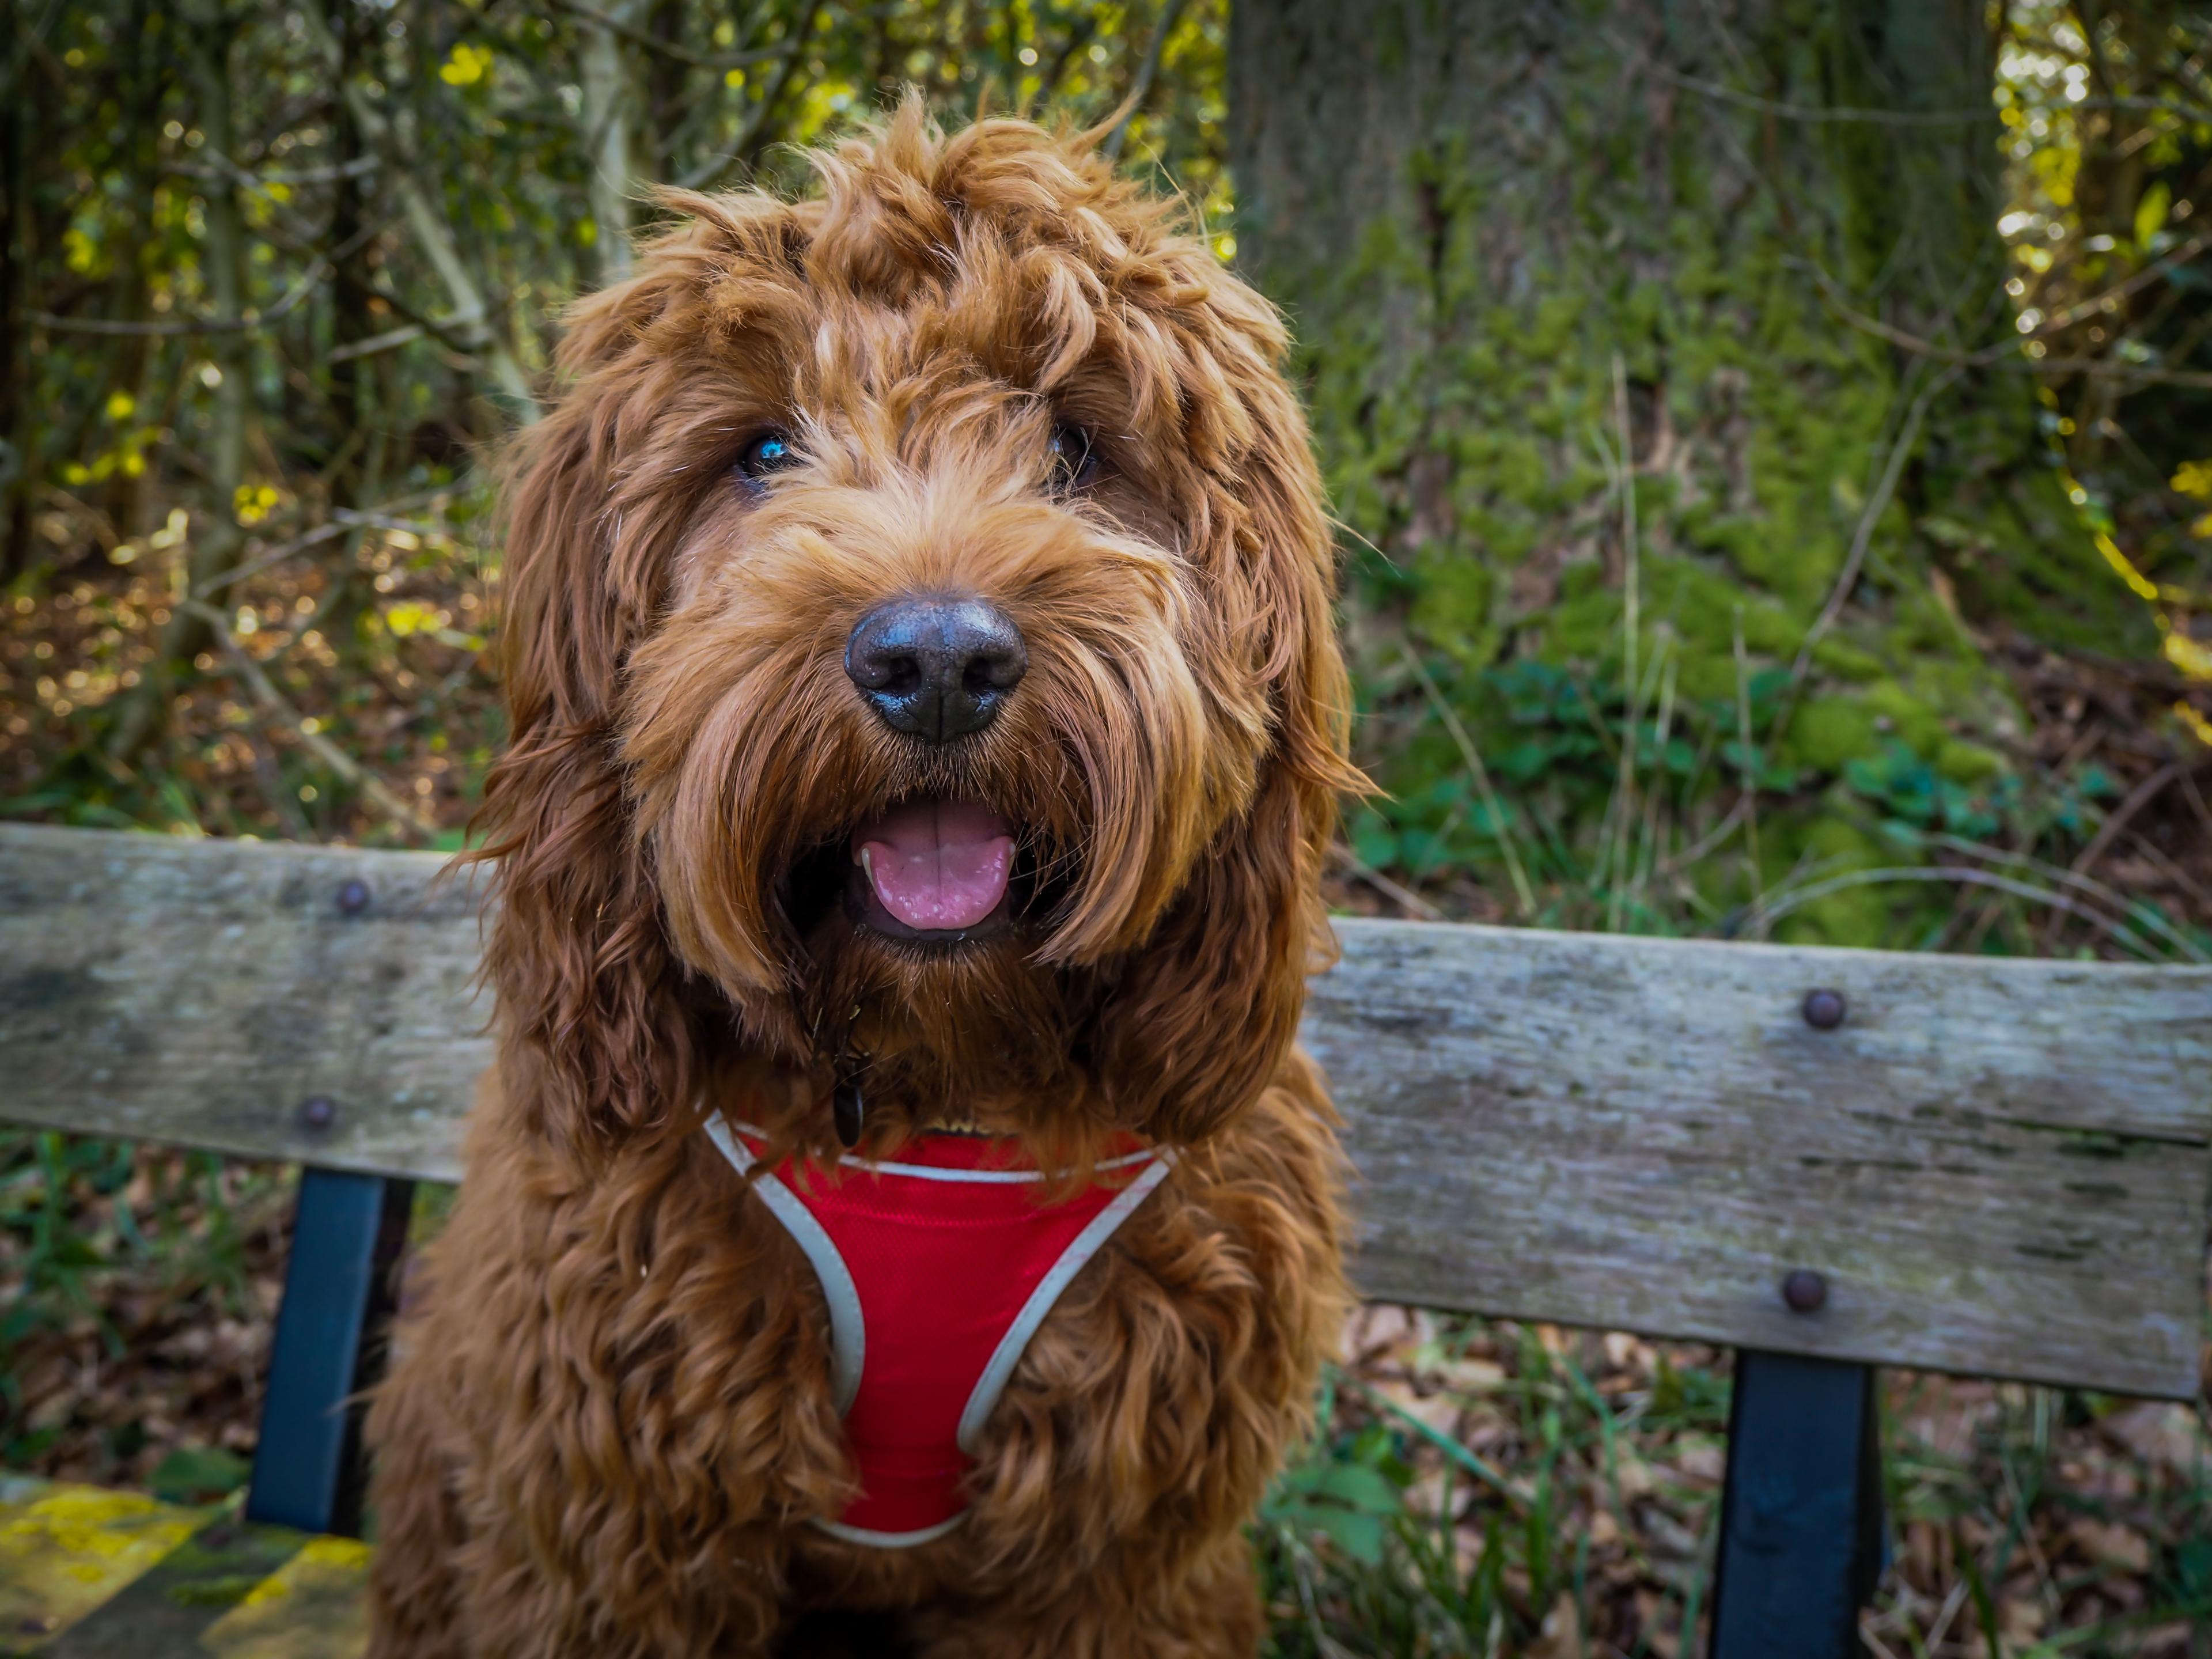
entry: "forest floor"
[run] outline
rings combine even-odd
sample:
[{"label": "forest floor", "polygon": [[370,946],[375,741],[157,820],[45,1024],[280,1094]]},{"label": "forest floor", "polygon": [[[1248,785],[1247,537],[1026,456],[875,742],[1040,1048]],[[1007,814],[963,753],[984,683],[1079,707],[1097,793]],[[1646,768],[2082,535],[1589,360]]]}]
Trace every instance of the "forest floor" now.
[{"label": "forest floor", "polygon": [[[1278,1486],[1258,1528],[1279,1652],[1287,1656],[1692,1656],[1709,1591],[1729,1382],[1726,1355],[1706,1348],[1372,1306],[1352,1322],[1315,1445]],[[72,578],[15,592],[0,618],[0,815],[206,833],[456,845],[498,728],[479,629],[489,610],[479,566],[441,535],[434,504],[360,551],[377,611],[368,659],[341,660],[327,639],[337,599],[315,570],[273,569],[231,597],[228,628],[175,702],[161,758],[123,773],[97,759],[100,708],[129,691],[173,591],[152,557],[83,557]],[[279,1297],[292,1174],[159,1150],[22,1133],[0,1135],[0,1462],[21,1470],[204,1498],[237,1489],[246,1475],[270,1324]],[[1884,1377],[1884,1433],[1893,1559],[1865,1629],[1870,1650],[1888,1659],[2212,1658],[2212,1439],[2205,1408],[1897,1372]],[[2018,761],[2035,778],[2067,778],[2094,761],[2112,776],[2094,841],[2060,854],[2072,867],[2198,928],[2212,925],[2212,770],[2178,763],[2152,732],[2172,690],[2152,668],[2069,661],[2027,648],[2007,652],[2030,723]],[[1339,908],[1498,919],[1493,893],[1462,871],[1415,883],[1354,870],[1331,890]],[[1960,948],[2087,948],[1961,885]],[[319,760],[316,738],[335,744],[386,782],[380,806]],[[222,669],[227,653],[252,655],[283,689],[273,703]]]}]

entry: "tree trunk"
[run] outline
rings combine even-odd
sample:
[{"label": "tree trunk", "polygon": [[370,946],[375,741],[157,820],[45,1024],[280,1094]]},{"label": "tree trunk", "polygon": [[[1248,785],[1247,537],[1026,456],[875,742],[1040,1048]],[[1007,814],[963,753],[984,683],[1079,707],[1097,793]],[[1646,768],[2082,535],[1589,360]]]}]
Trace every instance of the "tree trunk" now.
[{"label": "tree trunk", "polygon": [[[246,312],[247,233],[235,179],[240,161],[230,65],[237,27],[216,7],[202,3],[184,9],[188,75],[205,157],[213,173],[203,184],[204,229],[198,256],[207,307],[216,318],[234,322],[206,336],[204,362],[215,381],[202,457],[207,482],[198,527],[191,540],[184,586],[196,599],[210,579],[238,564],[246,538],[237,515],[253,407],[254,331],[234,325]],[[195,611],[179,602],[161,631],[155,658],[121,708],[106,747],[112,760],[129,763],[164,729],[175,682],[215,641],[211,630]]]},{"label": "tree trunk", "polygon": [[[33,278],[39,242],[36,206],[32,198],[32,155],[44,107],[52,102],[33,66],[34,22],[14,0],[0,0],[0,26],[6,29],[4,87],[0,87],[0,581],[27,571],[33,561],[30,510],[33,493],[43,458],[33,426],[38,417],[27,396],[31,374],[25,313],[37,306]],[[37,15],[34,27],[40,38],[51,31],[53,12]]]},{"label": "tree trunk", "polygon": [[[1800,666],[1799,685],[1773,698],[1765,746],[1816,781],[1902,738],[1940,772],[1968,784],[1991,775],[2018,715],[1980,624],[2014,626],[2055,644],[2118,651],[2142,645],[2140,610],[2100,563],[2047,459],[2007,299],[1991,42],[1983,0],[1235,0],[1229,66],[1239,260],[1290,311],[1337,511],[1364,541],[1352,624],[1373,681],[1402,619],[1418,641],[1474,670],[1515,657],[1636,671],[1647,687],[1664,656],[1686,701],[1735,702],[1740,626],[1750,668]],[[1634,477],[1632,515],[1612,483],[1625,446]],[[1762,862],[1802,855],[1802,836],[1779,836]],[[1984,369],[1954,361],[1991,346],[2004,358]]]},{"label": "tree trunk", "polygon": [[611,24],[629,25],[642,9],[635,0],[610,0],[600,15],[610,21],[580,24],[582,40],[579,66],[586,155],[591,169],[586,193],[593,226],[592,250],[599,283],[603,287],[627,276],[631,266],[630,232],[637,189],[636,149],[639,96],[635,50]]}]

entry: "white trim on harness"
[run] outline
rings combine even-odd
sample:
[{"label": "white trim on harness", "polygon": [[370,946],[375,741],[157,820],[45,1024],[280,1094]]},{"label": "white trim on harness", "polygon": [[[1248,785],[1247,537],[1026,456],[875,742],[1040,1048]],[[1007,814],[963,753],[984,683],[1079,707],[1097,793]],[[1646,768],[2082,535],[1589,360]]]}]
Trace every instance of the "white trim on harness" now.
[{"label": "white trim on harness", "polygon": [[946,1520],[927,1528],[908,1532],[889,1532],[854,1527],[826,1518],[814,1517],[812,1522],[817,1528],[847,1541],[873,1547],[907,1548],[930,1542],[950,1533],[964,1521],[968,1512],[965,1509]]},{"label": "white trim on harness", "polygon": [[1078,1273],[1170,1172],[1174,1159],[1171,1148],[1146,1152],[1154,1161],[1084,1228],[1041,1280],[1000,1340],[964,1407],[957,1433],[957,1444],[971,1457],[975,1457],[982,1428],[1034,1334]]},{"label": "white trim on harness", "polygon": [[[831,1328],[834,1407],[842,1419],[857,1394],[865,1358],[865,1321],[857,1287],[833,1240],[801,1200],[774,1174],[764,1172],[753,1180],[755,1189],[814,1267],[828,1307]],[[710,1139],[741,1175],[750,1174],[756,1162],[749,1151],[731,1134],[726,1122],[718,1115],[708,1119],[705,1127]]]},{"label": "white trim on harness", "polygon": [[[874,1173],[956,1183],[1013,1184],[1041,1182],[1047,1178],[1043,1171],[965,1170],[868,1159],[849,1152],[840,1155],[839,1164]],[[1158,1155],[1151,1148],[1100,1161],[1091,1168],[1102,1171],[1133,1167]],[[753,1125],[740,1122],[735,1126],[741,1132],[766,1140],[766,1132]]]}]

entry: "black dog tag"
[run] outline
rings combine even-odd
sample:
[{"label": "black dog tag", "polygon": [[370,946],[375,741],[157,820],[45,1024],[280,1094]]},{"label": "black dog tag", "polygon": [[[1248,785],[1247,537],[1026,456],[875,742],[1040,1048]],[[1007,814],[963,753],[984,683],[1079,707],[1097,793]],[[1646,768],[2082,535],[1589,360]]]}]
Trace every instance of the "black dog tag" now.
[{"label": "black dog tag", "polygon": [[864,1109],[863,1097],[857,1081],[848,1078],[841,1078],[833,1090],[833,1121],[836,1133],[842,1146],[848,1150],[857,1146],[862,1133]]}]

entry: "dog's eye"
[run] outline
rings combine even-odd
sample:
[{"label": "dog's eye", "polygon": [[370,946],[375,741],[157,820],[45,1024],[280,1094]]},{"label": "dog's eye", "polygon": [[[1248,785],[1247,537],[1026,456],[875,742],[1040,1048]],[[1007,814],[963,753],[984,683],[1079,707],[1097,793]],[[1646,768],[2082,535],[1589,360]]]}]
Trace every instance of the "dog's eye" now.
[{"label": "dog's eye", "polygon": [[1094,480],[1098,471],[1097,451],[1090,433],[1082,428],[1066,422],[1056,426],[1049,441],[1054,488],[1064,490],[1081,489]]},{"label": "dog's eye", "polygon": [[786,434],[772,429],[753,438],[740,453],[732,469],[740,480],[754,486],[761,483],[769,474],[791,465],[796,459],[796,453]]}]

